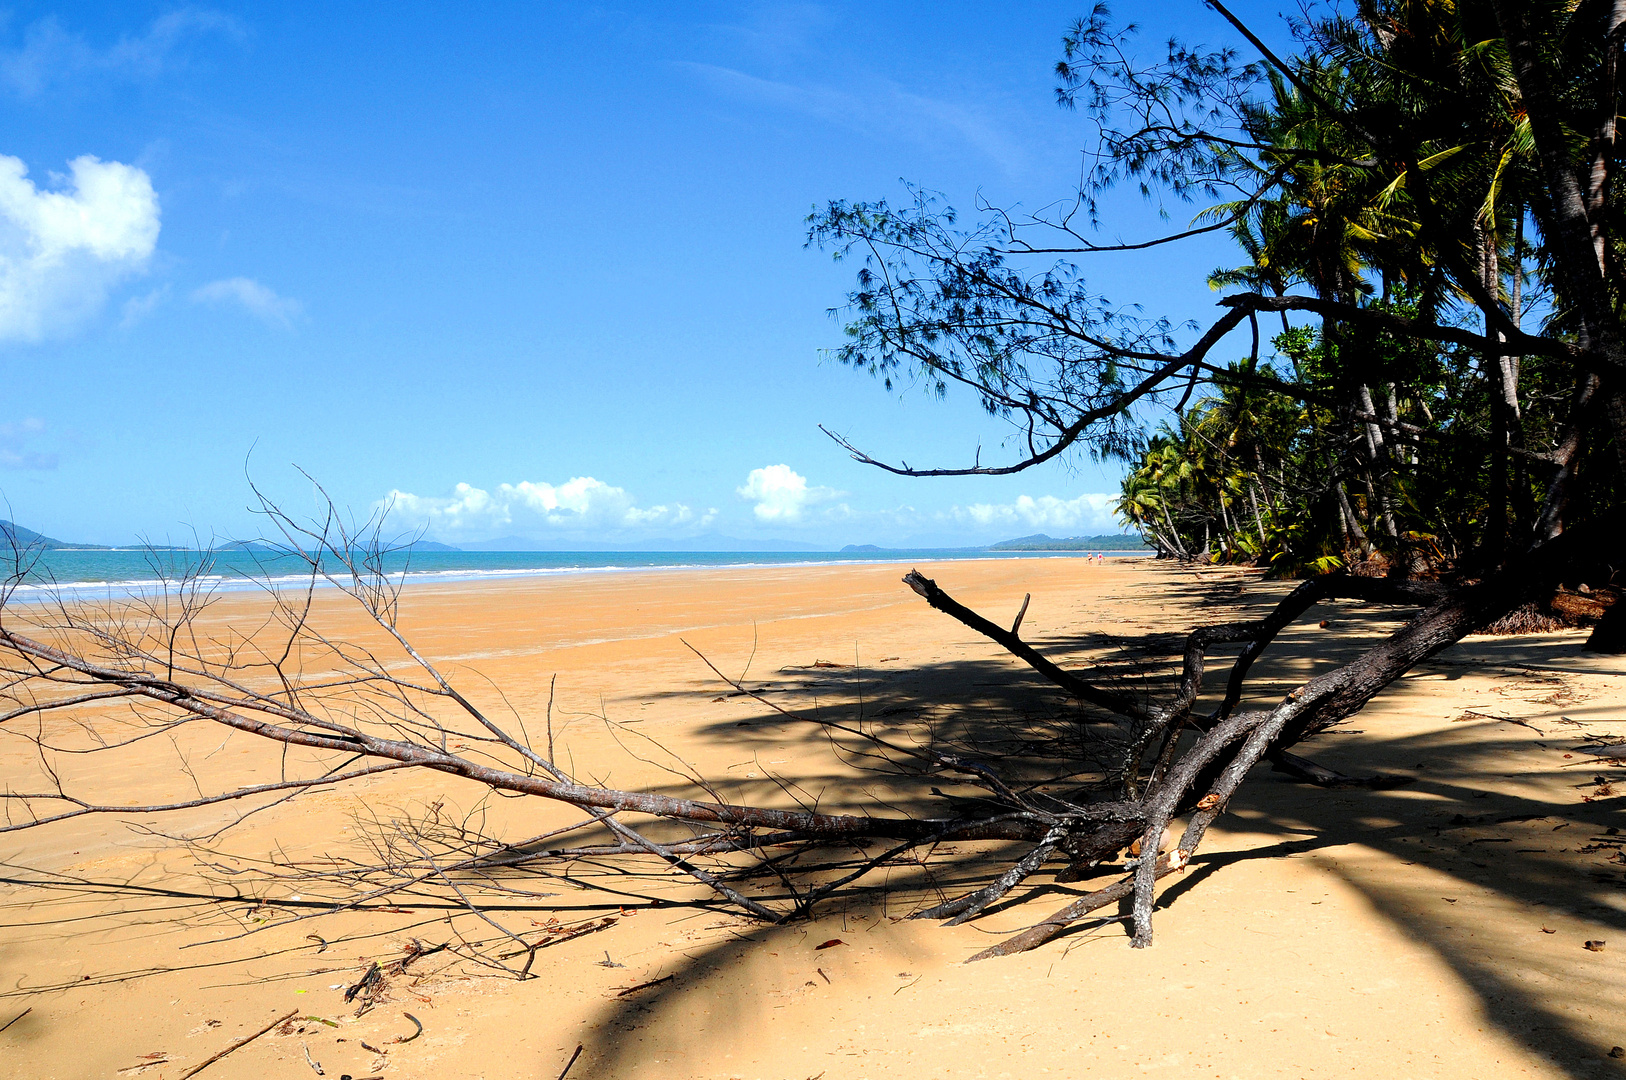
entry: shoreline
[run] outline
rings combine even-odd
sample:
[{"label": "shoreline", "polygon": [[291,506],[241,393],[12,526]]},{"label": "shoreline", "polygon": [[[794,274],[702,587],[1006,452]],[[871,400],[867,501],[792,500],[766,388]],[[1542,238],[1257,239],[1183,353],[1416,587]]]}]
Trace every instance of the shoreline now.
[{"label": "shoreline", "polygon": [[[762,561],[763,552],[474,553],[497,555],[647,555],[740,557],[739,561],[620,563],[524,567],[467,568],[389,571],[384,575],[403,589],[431,585],[562,578],[606,574],[805,568],[922,563],[1003,562],[1041,560],[1124,561],[1156,558],[1151,551],[961,551],[954,549],[904,549],[841,557],[839,553],[794,553],[802,558]],[[20,604],[47,602],[59,596],[105,600],[133,599],[162,593],[166,584],[175,585],[179,579],[151,577],[110,580],[101,579],[19,584],[13,587],[12,602]],[[293,573],[263,577],[241,574],[200,575],[190,580],[214,593],[248,593],[313,584],[310,573]],[[332,581],[318,577],[314,587],[325,590],[340,587]]]}]

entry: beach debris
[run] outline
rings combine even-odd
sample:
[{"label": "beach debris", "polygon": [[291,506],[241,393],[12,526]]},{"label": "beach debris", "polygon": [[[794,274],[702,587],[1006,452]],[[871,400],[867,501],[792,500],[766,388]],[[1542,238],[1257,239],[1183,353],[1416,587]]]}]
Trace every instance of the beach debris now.
[{"label": "beach debris", "polygon": [[399,1044],[410,1042],[418,1038],[423,1032],[423,1024],[411,1013],[403,1012],[403,1016],[414,1024],[415,1029],[412,1034],[405,1036],[397,1036],[392,1042]]},{"label": "beach debris", "polygon": [[1556,929],[1552,929],[1545,926],[1540,927],[1540,932],[1551,935],[1557,933]]},{"label": "beach debris", "polygon": [[317,954],[325,952],[328,947],[327,941],[316,934],[308,934],[305,939],[317,942],[319,946],[317,950]]},{"label": "beach debris", "polygon": [[1010,632],[1013,637],[1018,635],[1020,626],[1027,611],[1032,597],[1031,593],[1025,594],[1021,605],[1013,621]]},{"label": "beach debris", "polygon": [[364,991],[369,991],[382,980],[382,972],[380,966],[377,962],[373,962],[360,980],[346,990],[344,996],[344,1001],[348,1004]]},{"label": "beach debris", "polygon": [[827,984],[831,984],[831,978],[820,968],[815,968],[816,972]]},{"label": "beach debris", "polygon": [[306,1061],[316,1074],[320,1076],[325,1074],[321,1064],[313,1059],[306,1044],[302,1043],[302,1050]]},{"label": "beach debris", "polygon": [[[560,924],[556,918],[550,918],[547,923],[532,923],[543,928],[544,936],[534,944],[502,954],[499,959],[509,959],[522,955],[528,955],[522,974],[528,973],[536,952],[613,926],[618,921],[616,916],[606,916],[600,919],[577,924]],[[599,966],[612,967],[624,966],[609,960],[609,953],[605,951],[605,962],[597,962]],[[621,915],[632,914],[622,909]]]},{"label": "beach debris", "polygon": [[607,950],[604,950],[604,960],[596,962],[596,965],[607,968],[623,968],[627,965],[613,961]]},{"label": "beach debris", "polygon": [[1595,952],[1599,952],[1603,951],[1606,945],[1606,941],[1602,940],[1588,940],[1583,943],[1583,948],[1589,951]]},{"label": "beach debris", "polygon": [[20,1013],[2,1026],[0,1026],[0,1032],[2,1032],[33,1011],[31,1006],[26,1008]]},{"label": "beach debris", "polygon": [[386,974],[397,976],[405,974],[408,965],[421,958],[446,950],[449,946],[449,942],[429,947],[425,947],[422,942],[415,938],[410,938],[408,944],[403,947],[403,957],[389,965]]},{"label": "beach debris", "polygon": [[816,659],[810,667],[818,669],[836,669],[849,667],[850,665],[820,659]]},{"label": "beach debris", "polygon": [[1626,1048],[1618,1045],[1611,1048],[1607,1056],[1615,1059],[1626,1058]]},{"label": "beach debris", "polygon": [[564,1080],[568,1073],[582,1053],[584,1048],[582,1044],[578,1044],[556,1080]]},{"label": "beach debris", "polygon": [[[1466,722],[1474,720],[1488,720],[1522,726],[1544,736],[1545,732],[1523,718],[1490,713],[1478,710],[1467,710],[1453,720],[1454,723]],[[1565,757],[1571,756],[1566,753]]]},{"label": "beach debris", "polygon": [[823,950],[846,944],[842,939],[836,938],[831,938],[815,946],[815,950]]},{"label": "beach debris", "polygon": [[674,979],[676,975],[668,975],[624,988],[620,988],[616,996],[620,998],[627,997],[633,994],[665,983]]},{"label": "beach debris", "polygon": [[237,1050],[298,1015],[299,1009],[294,1009],[247,1036],[240,1039],[213,1056],[179,1075],[176,1080],[187,1080]]}]

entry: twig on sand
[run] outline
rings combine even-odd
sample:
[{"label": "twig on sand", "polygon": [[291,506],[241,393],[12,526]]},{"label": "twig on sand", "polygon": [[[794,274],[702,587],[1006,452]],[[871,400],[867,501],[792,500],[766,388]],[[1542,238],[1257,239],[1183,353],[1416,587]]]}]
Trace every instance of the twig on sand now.
[{"label": "twig on sand", "polygon": [[558,1080],[565,1080],[566,1076],[577,1060],[580,1056],[584,1048],[582,1044],[578,1044],[564,1068],[559,1075]]},{"label": "twig on sand", "polygon": [[660,985],[673,979],[675,975],[668,975],[663,977],[622,989],[617,993],[617,997],[626,997],[643,990]]},{"label": "twig on sand", "polygon": [[399,1036],[393,1041],[396,1043],[406,1043],[412,1041],[420,1036],[423,1031],[423,1025],[413,1014],[403,1012],[404,1016],[415,1025],[415,1030],[413,1034],[406,1036]]},{"label": "twig on sand", "polygon": [[305,1059],[309,1065],[318,1076],[326,1075],[320,1063],[314,1060],[311,1056],[307,1045],[302,1043],[302,1049]]},{"label": "twig on sand", "polygon": [[1541,735],[1546,734],[1527,720],[1519,717],[1507,716],[1485,712],[1478,710],[1467,710],[1453,722],[1461,722],[1476,718],[1485,719],[1525,727]]},{"label": "twig on sand", "polygon": [[379,964],[374,961],[360,980],[346,990],[344,997],[345,1002],[349,1003],[364,990],[381,981],[382,973]]},{"label": "twig on sand", "polygon": [[187,1080],[211,1065],[265,1034],[281,1024],[295,1017],[300,1011],[296,1008],[281,1016],[255,1032],[239,1040],[203,1062],[181,1074],[176,1080]]},{"label": "twig on sand", "polygon": [[4,1025],[0,1027],[0,1032],[2,1032],[21,1019],[32,1011],[32,1007],[30,1006],[14,1017]]}]

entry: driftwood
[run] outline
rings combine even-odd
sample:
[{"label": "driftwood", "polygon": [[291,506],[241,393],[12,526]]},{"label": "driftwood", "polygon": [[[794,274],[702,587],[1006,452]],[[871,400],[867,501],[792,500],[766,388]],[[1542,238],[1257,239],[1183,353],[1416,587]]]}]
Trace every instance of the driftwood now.
[{"label": "driftwood", "polygon": [[[0,606],[0,671],[6,679],[0,724],[34,741],[47,768],[40,790],[4,792],[5,833],[92,815],[151,815],[235,802],[264,806],[310,790],[405,768],[463,777],[495,791],[576,805],[587,813],[580,822],[538,837],[506,842],[433,807],[420,821],[376,823],[376,863],[321,861],[262,868],[262,873],[349,891],[343,900],[308,902],[278,922],[386,903],[404,892],[455,903],[513,945],[502,953],[462,936],[448,950],[525,978],[540,942],[510,930],[470,893],[475,887],[537,898],[505,876],[584,859],[654,858],[710,890],[720,903],[762,921],[798,918],[881,867],[947,841],[989,841],[1018,847],[1009,865],[981,886],[917,913],[958,924],[977,917],[1046,866],[1061,861],[1060,877],[1077,879],[1136,844],[1143,852],[1130,873],[1088,894],[978,958],[1031,949],[1108,904],[1130,899],[1134,945],[1150,945],[1156,882],[1183,869],[1252,767],[1266,759],[1318,784],[1405,782],[1404,778],[1350,779],[1287,752],[1287,747],[1350,716],[1407,669],[1556,581],[1585,536],[1574,532],[1540,547],[1496,576],[1462,588],[1335,575],[1300,584],[1261,620],[1200,627],[1187,634],[1176,687],[1166,700],[1090,681],[1047,658],[1019,635],[1026,603],[1009,631],[976,613],[917,571],[903,580],[928,603],[1002,646],[1068,694],[1096,708],[1098,776],[1072,786],[1026,785],[989,762],[925,740],[910,744],[828,715],[809,720],[711,669],[787,721],[805,722],[921,777],[949,776],[983,789],[980,799],[953,799],[949,815],[846,814],[732,803],[702,778],[690,778],[714,797],[697,799],[581,783],[554,759],[488,716],[413,647],[396,626],[400,584],[381,572],[379,552],[328,523],[300,528],[269,505],[293,555],[309,569],[308,588],[272,597],[281,628],[274,641],[205,642],[195,624],[209,597],[185,579],[164,596],[110,609]],[[93,750],[112,754],[129,742],[198,722],[328,755],[323,771],[140,807],[106,806],[72,790],[72,780],[47,767],[56,750],[39,725],[43,715],[117,707],[140,709],[132,735]],[[1282,630],[1321,601],[1347,599],[1420,608],[1409,623],[1354,662],[1299,686],[1271,708],[1239,709],[1249,671]],[[394,658],[326,637],[311,623],[313,589],[335,585],[362,607],[398,655]],[[864,852],[850,871],[794,879],[785,854],[882,843],[880,854]],[[1210,650],[1221,644],[1242,645],[1215,709],[1197,712]],[[549,845],[548,840],[586,827],[607,831],[614,843]],[[688,839],[656,840],[634,816],[686,826]],[[790,892],[789,904],[745,891],[764,875]],[[1170,822],[1191,815],[1173,850],[1158,854]],[[320,656],[325,675],[308,675],[291,658]]]}]

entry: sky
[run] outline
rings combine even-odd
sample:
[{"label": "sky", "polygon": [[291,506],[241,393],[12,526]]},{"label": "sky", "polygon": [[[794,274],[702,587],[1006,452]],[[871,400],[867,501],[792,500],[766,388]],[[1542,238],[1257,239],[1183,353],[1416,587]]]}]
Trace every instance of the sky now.
[{"label": "sky", "polygon": [[[113,543],[259,535],[255,487],[295,514],[316,513],[324,496],[359,519],[387,507],[391,526],[452,545],[508,537],[539,547],[711,537],[898,546],[968,545],[1039,532],[1061,537],[1123,531],[1110,510],[1123,466],[1078,456],[1006,478],[903,479],[854,461],[818,429],[824,424],[880,458],[946,466],[994,458],[1011,433],[964,395],[893,391],[828,359],[854,269],[806,246],[806,215],[829,199],[898,199],[906,179],[969,211],[978,199],[1036,209],[1069,195],[1089,134],[1082,117],[1055,106],[1053,67],[1075,7],[1048,3],[785,3],[172,6],[125,2],[11,6],[0,17],[0,515],[65,541]],[[1093,289],[1179,319],[1211,317],[1207,271],[1235,260],[1221,240],[1099,259],[1084,266]],[[1143,13],[1148,53],[1170,34],[1213,43],[1235,38],[1214,14],[1192,1]],[[1108,200],[1107,235],[1145,236],[1161,228],[1153,209],[1128,191]],[[1245,18],[1279,38],[1274,9],[1242,7]],[[1177,225],[1201,207],[1175,207]]]}]

